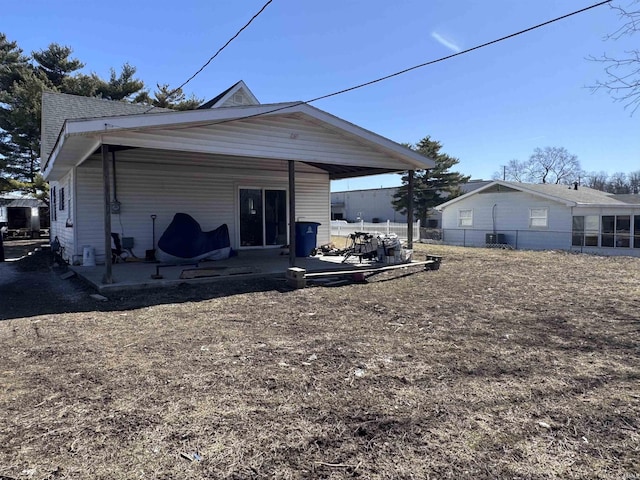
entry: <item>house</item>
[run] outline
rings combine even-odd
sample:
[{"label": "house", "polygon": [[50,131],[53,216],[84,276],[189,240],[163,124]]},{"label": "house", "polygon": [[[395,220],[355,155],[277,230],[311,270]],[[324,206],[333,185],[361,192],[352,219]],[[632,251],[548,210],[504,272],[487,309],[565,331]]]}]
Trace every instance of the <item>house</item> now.
[{"label": "house", "polygon": [[[388,221],[402,223],[407,222],[407,217],[394,209],[392,203],[394,196],[398,191],[399,187],[390,187],[386,188],[331,192],[331,212],[333,220],[346,220],[352,222],[361,220],[374,223]],[[482,180],[471,180],[468,182],[460,185],[461,192],[467,193],[490,183],[490,181]],[[439,228],[441,220],[440,211],[432,211],[427,220],[427,225],[422,226],[430,228]]]},{"label": "house", "polygon": [[447,202],[436,208],[442,212],[443,243],[470,246],[510,246],[514,248],[539,250],[556,249],[610,255],[627,255],[640,256],[640,195],[615,195],[577,185],[535,184],[501,181],[494,181],[483,187]]},{"label": "house", "polygon": [[[319,244],[330,240],[330,180],[434,167],[434,162],[392,141],[302,102],[260,104],[244,82],[240,81],[196,110],[179,112],[120,102],[48,92],[42,96],[42,173],[51,185],[51,239],[57,238],[67,261],[78,263],[82,260],[84,246],[93,246],[98,263],[105,262],[105,282],[110,283],[111,256],[104,254],[110,251],[112,231],[133,240],[133,252],[143,257],[170,223],[177,212],[187,213],[196,219],[204,230],[212,230],[223,224],[228,225],[231,247],[235,250],[277,248],[284,244],[295,246],[295,221],[320,222],[317,237]],[[290,263],[294,264],[295,254],[290,253]]]},{"label": "house", "polygon": [[40,200],[18,196],[7,196],[0,197],[0,228],[2,228],[6,237],[38,237],[41,233],[46,233],[49,225],[49,211],[45,203]]}]

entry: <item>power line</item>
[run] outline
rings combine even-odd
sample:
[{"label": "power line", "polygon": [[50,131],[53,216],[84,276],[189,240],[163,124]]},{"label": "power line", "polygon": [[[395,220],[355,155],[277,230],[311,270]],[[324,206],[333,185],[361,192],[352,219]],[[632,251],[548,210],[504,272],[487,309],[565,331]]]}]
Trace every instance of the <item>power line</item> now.
[{"label": "power line", "polygon": [[[176,92],[184,87],[207,67],[218,55],[254,21],[266,8],[274,0],[268,0],[257,13],[253,15],[249,21],[241,28],[221,47],[218,50],[214,55],[209,58],[207,62],[203,65],[192,75],[184,82],[179,86],[168,93],[167,97],[169,98]],[[155,107],[153,106],[143,113],[151,111]]]},{"label": "power line", "polygon": [[296,107],[304,104],[308,104],[352,91],[399,76],[408,72],[454,58],[518,36],[587,11],[611,2],[611,0],[606,0],[572,12],[519,31],[479,45],[433,60],[422,63],[388,75],[363,83],[331,93],[327,94],[304,101],[294,102],[293,104],[280,107],[267,111],[232,119],[224,120],[202,124],[201,126],[214,125],[228,123],[257,117]]},{"label": "power line", "polygon": [[611,0],[606,0],[601,2],[547,21],[514,33],[502,37],[470,48],[456,53],[417,65],[408,68],[377,79],[335,92],[314,98],[303,103],[310,103],[324,99],[368,86],[409,72],[420,68],[444,61],[506,40],[534,30],[553,23],[584,12],[611,2]]},{"label": "power line", "polygon": [[399,76],[408,72],[454,58],[471,52],[515,37],[584,12],[611,2],[611,0],[606,0],[598,3],[544,22],[528,28],[470,48],[433,60],[422,63],[388,75],[363,83],[331,93],[327,94],[304,101],[297,102],[292,105],[277,108],[266,112],[262,112],[237,119],[224,120],[216,123],[225,123],[233,121],[246,119],[273,113],[284,109],[296,107],[303,104],[308,104],[352,91]]}]

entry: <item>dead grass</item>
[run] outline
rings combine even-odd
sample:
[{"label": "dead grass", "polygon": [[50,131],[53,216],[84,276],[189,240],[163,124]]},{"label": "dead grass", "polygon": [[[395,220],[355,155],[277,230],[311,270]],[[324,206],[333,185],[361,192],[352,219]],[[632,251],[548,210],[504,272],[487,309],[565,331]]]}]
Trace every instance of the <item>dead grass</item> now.
[{"label": "dead grass", "polygon": [[0,477],[44,479],[219,478],[340,479],[513,478],[524,479],[565,478],[640,479],[640,323],[640,259],[595,257],[554,252],[527,252],[428,246],[428,252],[445,256],[440,270],[407,276],[377,275],[364,285],[284,291],[273,290],[126,310],[50,315],[0,322]]}]

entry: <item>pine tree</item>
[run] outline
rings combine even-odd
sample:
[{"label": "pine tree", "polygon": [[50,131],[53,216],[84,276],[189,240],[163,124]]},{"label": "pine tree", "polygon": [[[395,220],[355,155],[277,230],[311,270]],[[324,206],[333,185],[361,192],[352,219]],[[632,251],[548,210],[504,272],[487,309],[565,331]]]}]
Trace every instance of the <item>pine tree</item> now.
[{"label": "pine tree", "polygon": [[[466,183],[470,177],[457,172],[450,171],[450,169],[459,163],[459,159],[440,152],[442,146],[439,142],[431,140],[430,136],[426,136],[415,145],[407,145],[426,157],[435,161],[435,168],[428,170],[418,170],[414,172],[414,186],[413,190],[414,218],[420,220],[422,225],[425,225],[430,209],[461,194],[460,185]],[[394,196],[392,203],[395,209],[406,216],[408,203],[408,175],[404,173],[402,179],[402,185]]]}]

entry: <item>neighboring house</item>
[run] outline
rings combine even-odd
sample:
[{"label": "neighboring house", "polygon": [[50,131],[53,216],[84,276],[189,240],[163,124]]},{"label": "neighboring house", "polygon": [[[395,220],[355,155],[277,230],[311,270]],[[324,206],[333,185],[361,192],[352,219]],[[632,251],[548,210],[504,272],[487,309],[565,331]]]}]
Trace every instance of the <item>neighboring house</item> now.
[{"label": "neighboring house", "polygon": [[12,237],[39,236],[40,232],[47,229],[49,225],[49,212],[45,203],[36,199],[17,196],[4,196],[0,198],[0,228],[4,228],[5,236]]},{"label": "neighboring house", "polygon": [[443,238],[444,243],[470,246],[509,245],[515,248],[536,250],[557,249],[612,255],[629,255],[640,256],[640,195],[615,195],[576,185],[535,184],[501,181],[495,181],[479,189],[449,201],[437,208],[442,212]]},{"label": "neighboring house", "polygon": [[[388,220],[392,222],[403,223],[407,222],[406,216],[395,210],[392,204],[393,199],[399,188],[394,186],[389,188],[367,189],[335,192],[331,192],[331,218],[335,220],[345,220],[352,222],[362,220],[366,222],[384,222]],[[488,184],[491,181],[479,180],[470,180],[469,182],[459,185],[463,193],[469,192]],[[440,227],[441,216],[439,211],[432,211],[427,220],[427,224],[422,227],[436,228]]]},{"label": "neighboring house", "polygon": [[330,180],[434,167],[432,161],[394,142],[302,102],[260,104],[244,82],[239,82],[196,110],[178,112],[119,102],[47,92],[42,95],[42,172],[51,185],[52,239],[58,238],[67,260],[77,263],[81,262],[84,246],[94,246],[98,262],[105,261],[107,277],[110,266],[110,233],[115,232],[134,239],[133,251],[143,258],[145,250],[153,248],[152,216],[155,216],[155,241],[162,234],[176,213],[184,212],[194,217],[205,231],[228,224],[232,249],[265,249],[293,243],[291,225],[298,220],[319,222],[318,243],[327,243],[330,238]]}]

